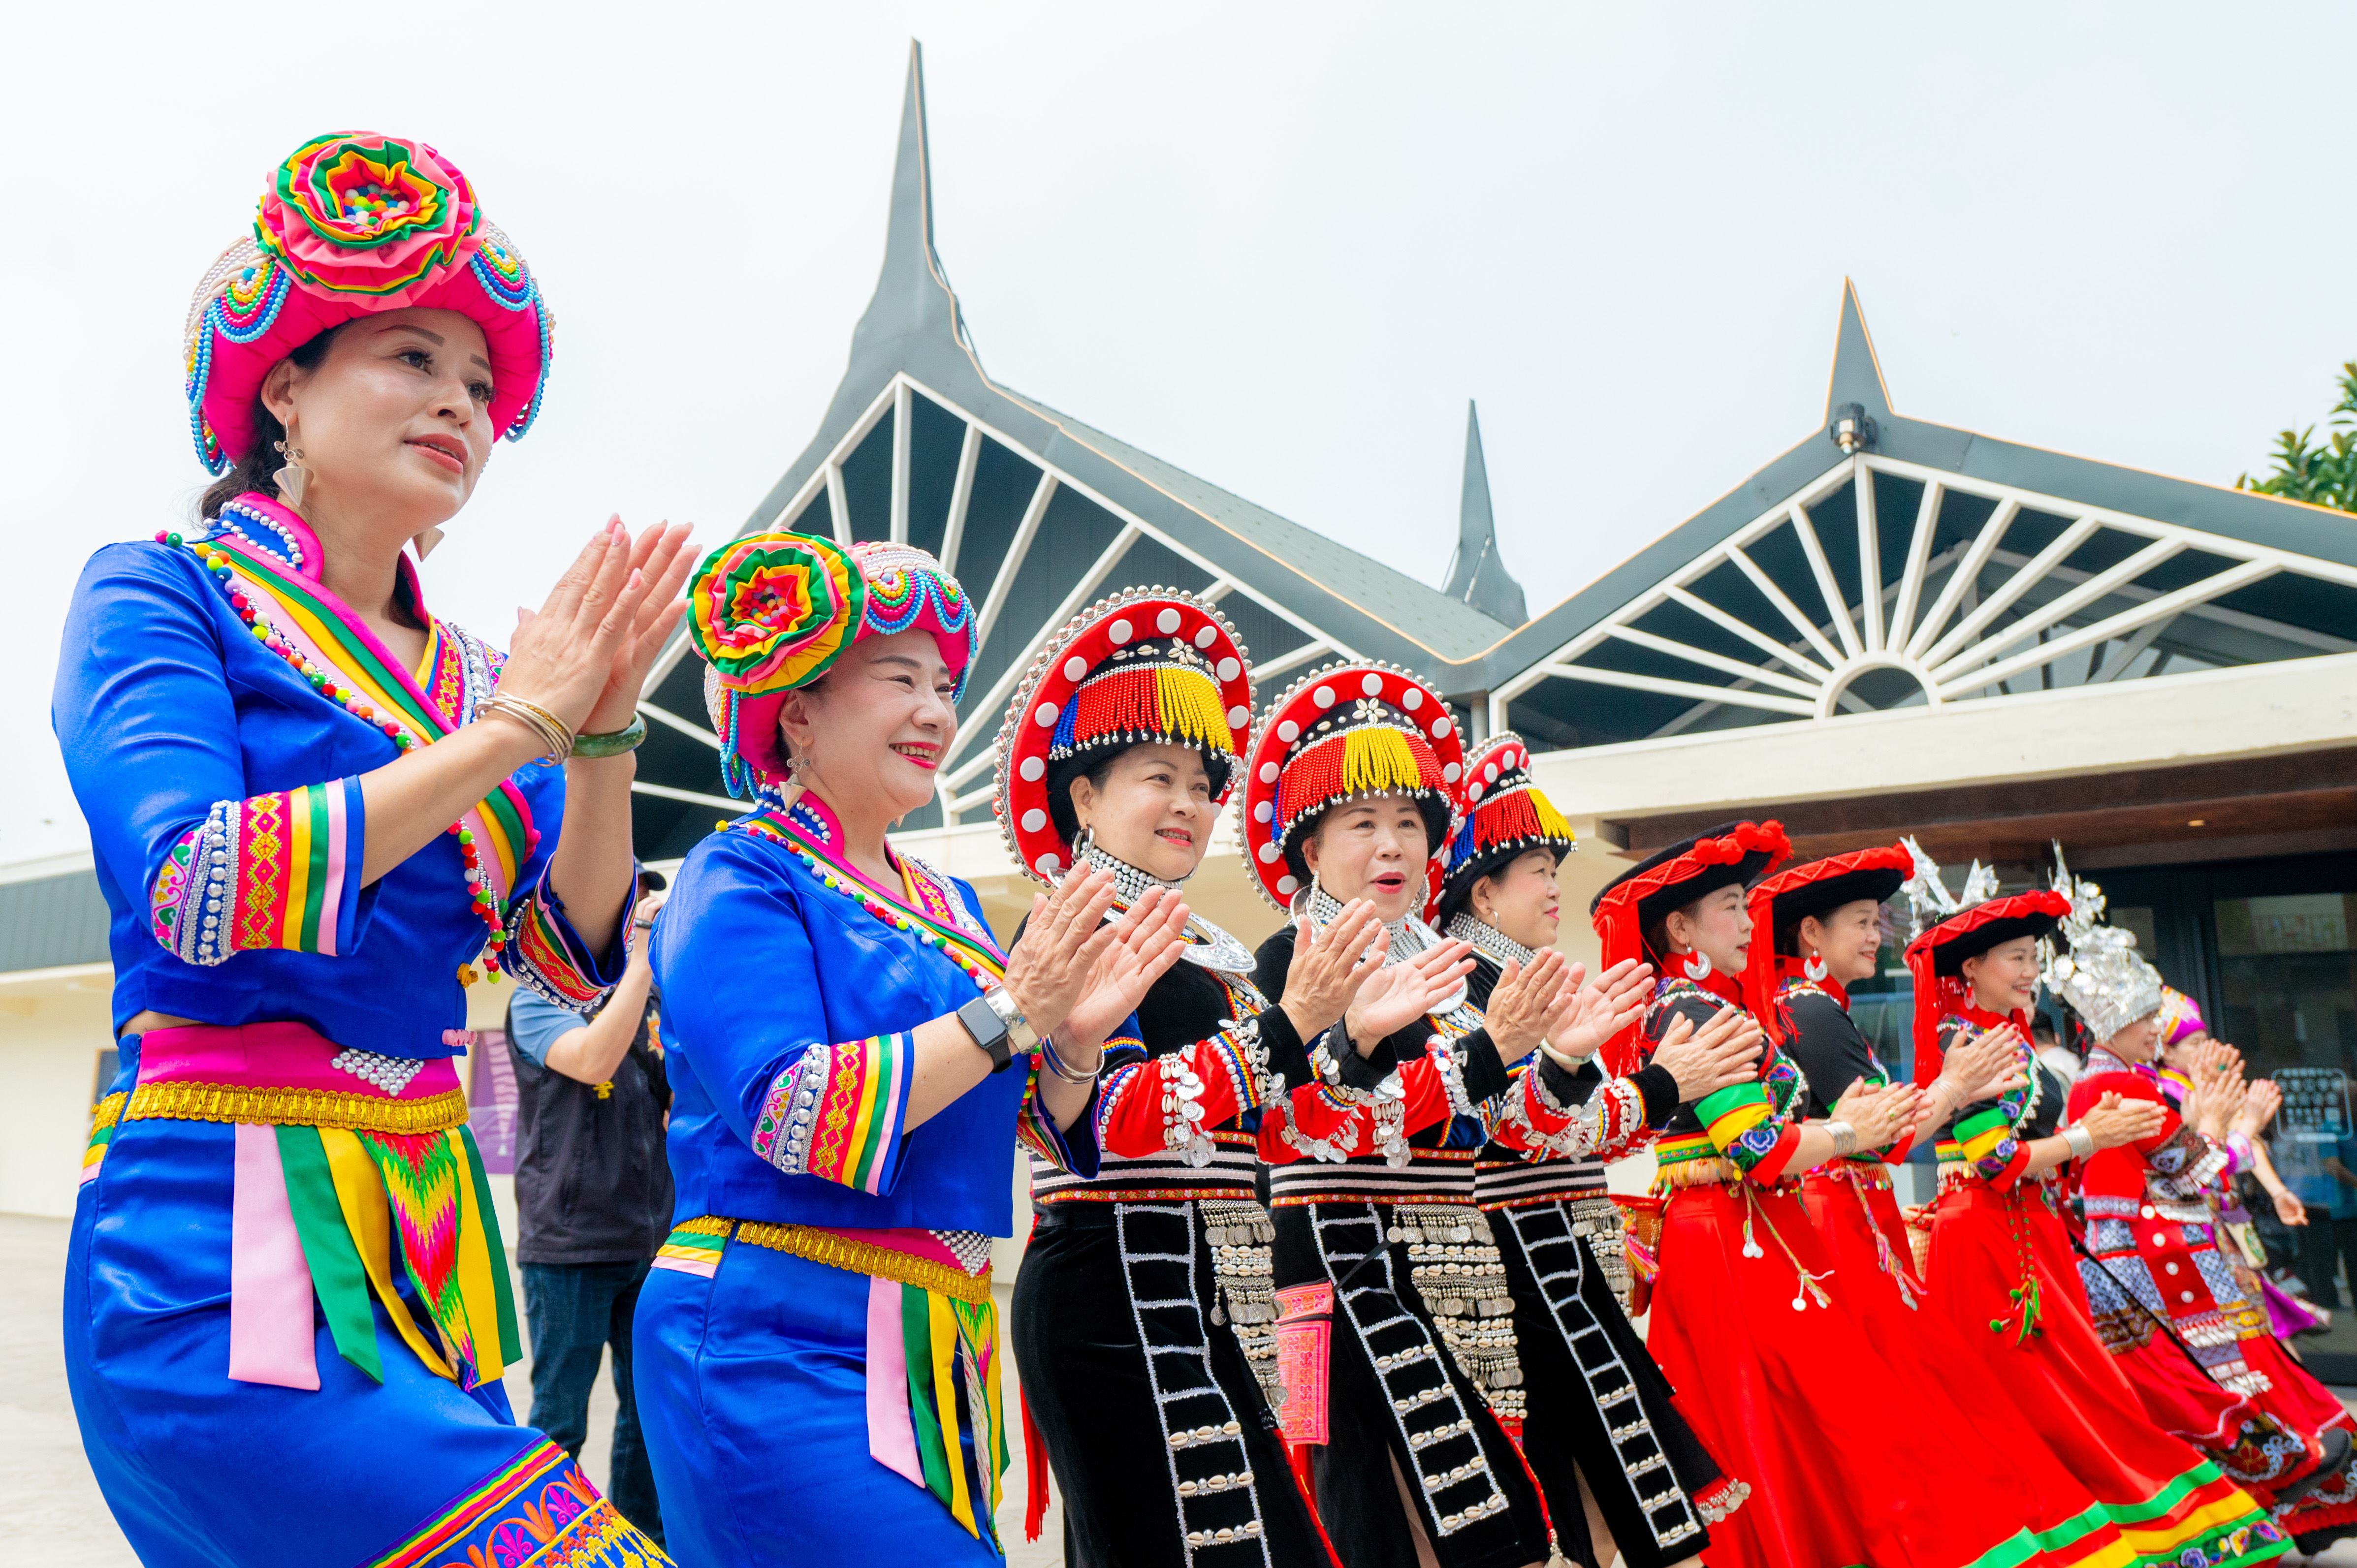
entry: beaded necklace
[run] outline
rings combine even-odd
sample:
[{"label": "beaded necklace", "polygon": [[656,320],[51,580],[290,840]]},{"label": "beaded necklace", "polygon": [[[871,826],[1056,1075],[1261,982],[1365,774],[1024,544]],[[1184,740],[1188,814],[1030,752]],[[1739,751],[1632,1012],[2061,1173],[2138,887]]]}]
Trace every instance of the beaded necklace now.
[{"label": "beaded necklace", "polygon": [[1005,959],[975,935],[943,924],[927,915],[886,898],[809,842],[806,828],[766,800],[761,809],[725,824],[727,830],[740,831],[787,848],[819,884],[854,902],[877,919],[937,950],[972,979],[979,990],[986,992],[1003,983]]},{"label": "beaded necklace", "polygon": [[[235,584],[235,566],[253,564],[209,540],[190,541],[167,529],[154,536],[160,544],[190,550],[203,563],[208,578],[225,595],[233,611],[264,647],[285,660],[315,691],[385,735],[403,755],[424,744],[397,720],[384,717],[334,671],[321,666],[264,621],[254,597]],[[481,972],[491,979],[499,976],[507,943],[505,903],[490,885],[474,830],[462,822],[453,822],[447,832],[457,840],[468,905],[486,930]],[[305,555],[293,532],[258,510],[233,501],[222,509],[223,526],[251,550],[277,558],[299,572]],[[242,521],[270,529],[284,555],[248,533]],[[462,984],[471,984],[476,977],[473,965],[462,964],[457,974]]]}]

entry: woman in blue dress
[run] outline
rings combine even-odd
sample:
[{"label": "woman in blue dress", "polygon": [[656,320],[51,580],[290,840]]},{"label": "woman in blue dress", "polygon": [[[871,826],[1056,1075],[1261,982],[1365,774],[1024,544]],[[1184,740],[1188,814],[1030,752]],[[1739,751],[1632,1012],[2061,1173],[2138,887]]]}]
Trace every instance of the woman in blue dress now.
[{"label": "woman in blue dress", "polygon": [[1178,954],[1186,908],[1166,888],[1139,898],[1120,932],[1102,919],[1116,892],[1108,872],[1072,875],[1035,901],[1021,948],[1010,961],[991,932],[972,888],[889,844],[888,827],[933,799],[975,643],[974,607],[930,554],[904,545],[766,533],[734,542],[708,556],[690,588],[690,631],[709,663],[705,693],[730,789],[754,796],[754,810],[697,844],[683,865],[652,945],[674,1099],[668,1139],[679,1208],[635,1316],[636,1391],[671,1544],[686,1560],[740,1565],[994,1563],[1004,1444],[989,1242],[1012,1231],[1012,1155],[1018,1140],[1049,1165],[1091,1178],[1098,1173],[1093,1107],[1103,1044]]},{"label": "woman in blue dress", "polygon": [[195,528],[98,551],[76,587],[52,714],[108,905],[121,1073],[98,1110],[70,1243],[64,1312],[70,1384],[92,1470],[126,1537],[147,1565],[654,1563],[665,1560],[544,1435],[514,1423],[499,1376],[518,1348],[503,1251],[452,1059],[467,1047],[465,986],[501,970],[568,1006],[587,1007],[619,976],[633,877],[628,823],[637,689],[677,613],[685,531],[600,529],[505,657],[425,609],[416,564],[470,495],[496,435],[520,436],[538,408],[547,366],[548,315],[532,276],[455,166],[422,144],[351,132],[314,139],[274,171],[253,231],[206,274],[189,317],[188,398],[200,458],[220,474]]}]

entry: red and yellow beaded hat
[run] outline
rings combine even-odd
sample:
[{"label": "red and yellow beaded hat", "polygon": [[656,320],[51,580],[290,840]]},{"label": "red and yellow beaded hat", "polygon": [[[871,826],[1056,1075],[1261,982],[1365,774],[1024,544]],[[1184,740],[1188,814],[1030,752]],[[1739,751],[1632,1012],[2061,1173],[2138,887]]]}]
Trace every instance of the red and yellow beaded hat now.
[{"label": "red and yellow beaded hat", "polygon": [[1157,742],[1190,747],[1202,754],[1217,811],[1232,790],[1238,758],[1249,742],[1253,701],[1246,654],[1233,628],[1213,605],[1179,590],[1148,587],[1130,589],[1097,602],[1062,626],[1032,663],[1008,708],[997,740],[994,808],[1009,847],[1024,873],[1046,883],[1070,865],[1078,827],[1069,798],[1070,782],[1095,762],[1136,744]]},{"label": "red and yellow beaded hat", "polygon": [[[1663,848],[1607,884],[1591,902],[1591,919],[1599,940],[1601,967],[1608,968],[1627,959],[1661,966],[1665,956],[1652,951],[1643,933],[1646,925],[1726,886],[1749,886],[1789,858],[1792,849],[1781,822],[1729,822]],[[1606,1044],[1599,1055],[1607,1071],[1622,1076],[1635,1069],[1641,1023],[1632,1024]]]},{"label": "red and yellow beaded hat", "polygon": [[1455,792],[1459,823],[1449,850],[1448,865],[1426,912],[1426,920],[1444,921],[1462,908],[1475,883],[1536,848],[1551,849],[1557,863],[1577,850],[1576,837],[1566,821],[1531,778],[1528,744],[1512,732],[1501,732],[1473,748]]},{"label": "red and yellow beaded hat", "polygon": [[848,549],[817,536],[779,530],[726,542],[707,554],[689,584],[685,621],[689,636],[707,663],[704,688],[707,711],[720,740],[723,779],[733,794],[744,797],[789,772],[776,721],[787,692],[817,681],[855,640],[917,628],[931,632],[957,683],[952,701],[962,699],[975,649],[975,618],[970,598],[928,552],[905,544],[859,541]]},{"label": "red and yellow beaded hat", "polygon": [[1444,865],[1454,827],[1453,788],[1463,774],[1462,742],[1445,699],[1401,669],[1383,663],[1355,662],[1330,665],[1301,679],[1270,706],[1249,755],[1243,797],[1243,843],[1247,862],[1264,896],[1283,911],[1310,877],[1299,843],[1321,815],[1336,804],[1383,794],[1415,800],[1426,822],[1429,877]]},{"label": "red and yellow beaded hat", "polygon": [[253,414],[257,392],[273,367],[317,335],[358,317],[404,307],[454,310],[474,321],[484,333],[491,367],[490,422],[494,435],[519,440],[538,415],[552,353],[553,317],[533,275],[503,231],[483,219],[471,187],[457,167],[426,144],[350,130],[313,137],[278,164],[262,193],[252,235],[230,246],[203,275],[190,306],[185,329],[185,392],[197,453],[210,472],[221,473],[246,456],[256,438]]},{"label": "red and yellow beaded hat", "polygon": [[1752,886],[1746,900],[1756,925],[1742,981],[1745,1003],[1773,1042],[1783,1043],[1782,1017],[1775,1004],[1781,980],[1788,970],[1806,961],[1792,942],[1799,921],[1810,916],[1823,916],[1847,904],[1870,898],[1878,904],[1894,896],[1914,869],[1911,852],[1903,843],[1861,850],[1801,864],[1774,873]]}]

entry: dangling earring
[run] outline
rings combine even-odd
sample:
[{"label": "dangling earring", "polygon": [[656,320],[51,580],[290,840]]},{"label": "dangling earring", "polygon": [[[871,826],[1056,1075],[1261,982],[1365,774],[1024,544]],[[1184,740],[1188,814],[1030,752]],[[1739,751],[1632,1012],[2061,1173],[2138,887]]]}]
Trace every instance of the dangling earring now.
[{"label": "dangling earring", "polygon": [[1804,962],[1803,971],[1805,977],[1813,983],[1824,981],[1829,972],[1829,967],[1820,954],[1813,951]]},{"label": "dangling earring", "polygon": [[273,473],[274,484],[291,508],[300,510],[310,471],[300,465],[305,453],[298,447],[290,448],[285,440],[274,441],[274,447],[285,462]]},{"label": "dangling earring", "polygon": [[1071,843],[1071,856],[1073,866],[1077,868],[1085,864],[1093,843],[1093,830],[1082,824]]},{"label": "dangling earring", "polygon": [[1685,976],[1695,982],[1700,982],[1707,978],[1713,972],[1713,964],[1707,954],[1697,948],[1683,961],[1681,966]]}]

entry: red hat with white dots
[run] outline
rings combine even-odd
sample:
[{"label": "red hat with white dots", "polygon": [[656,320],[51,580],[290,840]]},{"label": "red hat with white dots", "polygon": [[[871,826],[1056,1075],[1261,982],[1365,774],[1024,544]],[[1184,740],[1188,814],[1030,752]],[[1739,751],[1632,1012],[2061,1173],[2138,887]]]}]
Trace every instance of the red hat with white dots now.
[{"label": "red hat with white dots", "polygon": [[1280,909],[1289,909],[1294,897],[1311,878],[1299,846],[1326,811],[1347,801],[1388,794],[1415,800],[1425,818],[1431,871],[1444,864],[1455,824],[1454,788],[1464,772],[1461,737],[1446,700],[1405,671],[1384,663],[1351,662],[1329,666],[1301,679],[1271,706],[1249,755],[1243,797],[1243,839],[1248,865],[1265,896]]}]

